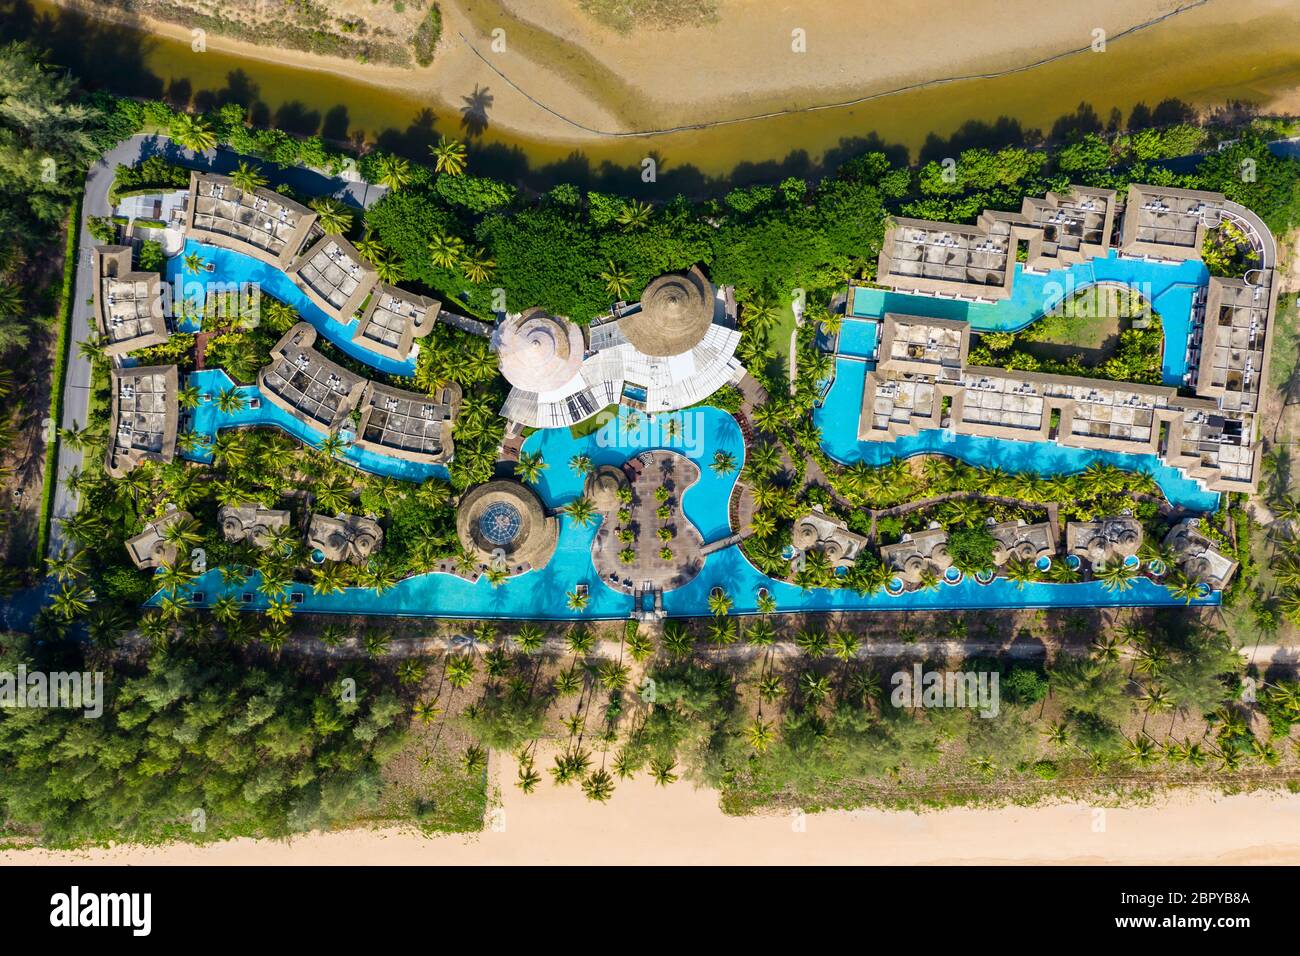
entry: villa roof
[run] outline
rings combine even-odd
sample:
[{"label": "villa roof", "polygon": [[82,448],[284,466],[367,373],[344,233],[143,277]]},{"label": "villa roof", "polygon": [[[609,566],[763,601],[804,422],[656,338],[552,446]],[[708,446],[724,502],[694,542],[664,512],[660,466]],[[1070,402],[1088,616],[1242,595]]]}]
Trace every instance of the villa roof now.
[{"label": "villa roof", "polygon": [[1088,560],[1094,568],[1102,566],[1116,558],[1122,559],[1137,554],[1143,539],[1142,525],[1137,519],[1129,515],[1121,515],[1083,522],[1073,521],[1066,523],[1066,551]]},{"label": "villa roof", "polygon": [[1012,521],[990,524],[988,530],[998,543],[994,551],[993,560],[996,565],[1001,566],[1013,559],[1034,560],[1042,556],[1054,556],[1056,552],[1056,543],[1049,523],[1030,524],[1018,519]]},{"label": "villa roof", "polygon": [[273,531],[289,527],[291,522],[290,511],[267,509],[255,504],[247,504],[236,506],[223,506],[218,509],[217,518],[225,540],[234,543],[247,541],[257,547],[264,548],[268,542],[268,534]]},{"label": "villa roof", "polygon": [[470,489],[458,502],[456,524],[458,537],[466,550],[486,566],[502,566],[509,571],[544,567],[558,544],[558,521],[546,513],[539,496],[530,488],[516,481],[500,479]]},{"label": "villa roof", "polygon": [[355,442],[356,446],[406,460],[427,463],[442,463],[452,459],[454,449],[453,430],[462,394],[460,385],[449,383],[437,389],[434,395],[398,389],[372,381],[366,387],[359,402],[360,415]]},{"label": "villa roof", "polygon": [[942,573],[953,563],[947,549],[948,533],[942,527],[935,527],[904,534],[899,543],[881,546],[880,550],[882,563],[898,572],[906,583],[919,584],[927,568],[936,573]]},{"label": "villa roof", "polygon": [[360,400],[368,384],[367,380],[330,360],[312,347],[317,335],[315,328],[308,323],[300,322],[293,326],[271,350],[272,364],[259,370],[258,383],[264,395],[279,407],[303,421],[332,432],[340,426]]},{"label": "villa roof", "polygon": [[121,356],[133,351],[165,343],[170,337],[164,316],[162,280],[160,274],[132,270],[132,249],[128,246],[99,246],[91,250],[96,279],[93,292],[96,329],[104,341],[104,353],[111,357]]},{"label": "villa roof", "polygon": [[794,546],[804,551],[817,550],[825,554],[835,567],[846,567],[852,565],[861,551],[868,546],[868,538],[850,530],[845,522],[825,514],[820,507],[814,506],[810,512],[795,521],[792,539]]},{"label": "villa roof", "polygon": [[637,350],[651,357],[665,357],[685,354],[701,342],[715,318],[716,290],[697,265],[684,273],[668,273],[652,280],[642,295],[639,309],[623,317],[619,323],[622,334]]},{"label": "villa roof", "polygon": [[353,335],[353,340],[376,352],[399,361],[405,361],[411,356],[415,338],[426,336],[431,330],[439,315],[441,306],[438,301],[381,282],[372,292]]},{"label": "villa roof", "polygon": [[1179,567],[1192,579],[1207,584],[1213,589],[1222,590],[1237,570],[1238,562],[1220,551],[1217,545],[1200,530],[1202,526],[1199,519],[1192,518],[1181,521],[1172,528],[1164,540],[1164,545],[1174,552]]},{"label": "villa roof", "polygon": [[210,244],[247,254],[283,270],[290,266],[312,235],[317,216],[311,209],[275,191],[259,188],[249,192],[239,189],[229,176],[194,171],[191,175],[185,230],[189,236]]},{"label": "villa roof", "polygon": [[324,235],[293,264],[286,270],[286,274],[327,314],[345,324],[349,322],[375,286],[378,278],[375,268],[342,236]]},{"label": "villa roof", "polygon": [[1123,253],[1178,260],[1199,259],[1206,229],[1219,226],[1226,197],[1221,193],[1142,184],[1131,184],[1125,205],[1119,246]]},{"label": "villa roof", "polygon": [[384,533],[379,524],[372,518],[348,514],[333,516],[317,513],[310,516],[307,535],[307,548],[320,551],[325,560],[362,563],[383,546]]},{"label": "villa roof", "polygon": [[145,460],[168,463],[174,458],[178,423],[178,405],[177,400],[178,370],[176,365],[113,368],[110,373],[111,391],[110,422],[105,469],[110,476],[120,478]]},{"label": "villa roof", "polygon": [[169,542],[163,537],[163,532],[171,525],[179,521],[191,521],[192,517],[189,512],[180,510],[170,510],[160,517],[145,524],[143,531],[125,542],[125,546],[131,559],[137,568],[144,570],[156,568],[166,564],[170,565],[176,562],[179,552],[178,546]]}]

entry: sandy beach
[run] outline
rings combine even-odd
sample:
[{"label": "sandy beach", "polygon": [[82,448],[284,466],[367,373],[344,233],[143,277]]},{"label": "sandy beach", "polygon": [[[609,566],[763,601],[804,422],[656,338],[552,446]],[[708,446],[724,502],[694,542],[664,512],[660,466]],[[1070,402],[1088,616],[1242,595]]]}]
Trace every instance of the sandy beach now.
[{"label": "sandy beach", "polygon": [[728,817],[719,811],[715,794],[680,782],[662,789],[646,778],[621,782],[608,805],[591,804],[577,787],[555,788],[547,774],[534,795],[523,795],[514,785],[514,761],[493,761],[492,775],[500,787],[501,802],[482,835],[427,838],[399,830],[357,831],[310,835],[287,842],[238,840],[202,848],[180,845],[157,848],[122,847],[84,852],[9,851],[0,854],[0,865],[80,864],[135,865],[377,865],[790,864],[1173,864],[1300,864],[1300,795],[1251,794],[1226,797],[1188,791],[1148,807],[1120,809],[1072,803],[1032,809],[953,810],[920,814],[868,810],[819,814]]},{"label": "sandy beach", "polygon": [[[296,68],[331,73],[435,104],[442,110],[459,111],[473,91],[490,90],[489,116],[494,127],[528,138],[577,142],[608,136],[733,120],[765,113],[821,106],[947,78],[1011,70],[1089,46],[1099,28],[1110,38],[1168,14],[1177,14],[1153,29],[1213,36],[1251,21],[1295,22],[1291,0],[1095,0],[1088,4],[1043,4],[1033,0],[966,3],[957,17],[949,0],[910,0],[906,5],[875,0],[721,0],[715,23],[667,30],[640,28],[622,34],[589,18],[575,3],[552,0],[443,0],[443,33],[432,67],[407,69],[374,65],[208,36],[209,49]],[[189,42],[190,30],[184,25],[145,20],[142,25],[151,33]]]}]

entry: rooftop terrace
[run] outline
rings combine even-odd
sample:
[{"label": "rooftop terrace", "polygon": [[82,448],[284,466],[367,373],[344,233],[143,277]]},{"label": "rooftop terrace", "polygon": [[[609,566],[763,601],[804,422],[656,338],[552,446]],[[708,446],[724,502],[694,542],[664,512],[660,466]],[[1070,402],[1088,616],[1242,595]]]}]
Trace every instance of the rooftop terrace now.
[{"label": "rooftop terrace", "polygon": [[312,210],[276,192],[261,188],[249,192],[239,189],[229,177],[207,173],[192,172],[186,229],[194,238],[245,253],[283,269],[288,268],[310,238],[317,216]]},{"label": "rooftop terrace", "polygon": [[377,283],[377,274],[374,269],[349,242],[341,237],[325,235],[296,261],[286,272],[318,306],[339,321],[346,323],[350,321]]},{"label": "rooftop terrace", "polygon": [[112,392],[106,470],[112,477],[121,477],[144,461],[170,462],[175,454],[178,414],[177,394],[178,372],[177,365],[112,369],[110,378]]},{"label": "rooftop terrace", "polygon": [[271,351],[272,364],[260,370],[258,383],[265,395],[286,411],[308,422],[333,431],[339,427],[358,403],[367,385],[367,380],[328,359],[312,347],[318,333],[309,323],[300,322],[288,331]]},{"label": "rooftop terrace", "polygon": [[132,269],[132,249],[128,246],[100,246],[92,250],[96,279],[94,294],[94,313],[97,330],[105,343],[104,352],[113,358],[140,349],[164,343],[170,338],[164,315],[161,275]]},{"label": "rooftop terrace", "polygon": [[461,397],[460,387],[453,383],[443,387],[434,396],[393,388],[370,381],[362,395],[356,445],[409,460],[436,463],[448,462],[454,453],[453,428]]},{"label": "rooftop terrace", "polygon": [[437,319],[441,306],[439,302],[387,284],[378,284],[372,293],[352,338],[370,349],[400,361],[408,360],[414,347],[414,339],[428,335]]}]

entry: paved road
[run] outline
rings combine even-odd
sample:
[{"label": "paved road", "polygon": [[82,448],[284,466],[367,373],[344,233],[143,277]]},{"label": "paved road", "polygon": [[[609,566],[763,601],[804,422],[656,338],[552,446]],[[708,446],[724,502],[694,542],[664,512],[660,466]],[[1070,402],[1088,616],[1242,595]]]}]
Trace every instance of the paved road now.
[{"label": "paved road", "polygon": [[[85,226],[90,217],[110,215],[109,192],[117,164],[131,164],[155,155],[192,168],[229,173],[243,157],[225,148],[201,155],[178,146],[162,135],[136,135],[123,141],[107,153],[88,171],[82,213],[79,259],[76,273],[68,363],[64,383],[64,407],[60,427],[71,429],[86,425],[92,367],[79,346],[92,336],[93,318],[89,300],[93,292],[94,279],[91,264],[91,249],[95,243]],[[387,193],[385,188],[328,176],[306,168],[284,168],[256,161],[273,186],[284,182],[299,193],[311,195],[331,194],[358,208],[367,208]],[[53,503],[49,549],[51,555],[59,553],[67,544],[62,523],[77,511],[76,497],[68,485],[68,478],[83,465],[82,452],[63,443],[60,448],[57,468],[58,480]]]}]

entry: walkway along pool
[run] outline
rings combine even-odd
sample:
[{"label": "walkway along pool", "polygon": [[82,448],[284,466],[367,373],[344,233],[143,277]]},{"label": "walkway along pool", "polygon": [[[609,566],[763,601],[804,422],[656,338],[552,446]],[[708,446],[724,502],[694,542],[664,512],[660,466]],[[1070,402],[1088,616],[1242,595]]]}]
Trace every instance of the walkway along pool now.
[{"label": "walkway along pool", "polygon": [[[175,288],[184,289],[185,285],[197,282],[228,283],[232,284],[255,283],[265,293],[288,304],[335,346],[351,357],[390,375],[409,377],[415,373],[414,359],[401,362],[379,354],[352,340],[358,323],[355,319],[345,324],[336,321],[315,305],[291,279],[274,267],[241,253],[187,239],[183,253],[166,261],[165,280]],[[215,268],[210,272],[204,270],[197,274],[187,271],[184,265],[184,257],[194,254]]]},{"label": "walkway along pool", "polygon": [[[621,619],[634,611],[634,598],[608,588],[597,576],[589,552],[598,527],[580,528],[561,514],[558,549],[546,567],[520,575],[495,588],[484,578],[473,584],[451,574],[431,573],[409,578],[381,594],[369,589],[351,588],[340,594],[315,595],[308,584],[294,584],[290,590],[302,595],[298,609],[304,613],[499,619]],[[763,576],[735,545],[709,555],[700,574],[687,585],[664,594],[664,608],[670,616],[707,616],[709,593],[718,586],[733,598],[735,614],[756,614],[759,591],[769,590],[781,611],[845,611],[1036,607],[1171,606],[1181,603],[1161,587],[1139,577],[1128,593],[1108,592],[1098,583],[1017,585],[1002,578],[982,587],[971,578],[930,592],[914,592],[896,597],[881,592],[865,597],[843,589],[804,589]],[[717,450],[735,455],[737,470],[743,463],[743,438],[733,417],[715,408],[696,408],[649,420],[621,408],[618,417],[587,437],[575,438],[567,429],[539,431],[528,438],[524,450],[541,452],[547,465],[536,488],[549,508],[557,508],[579,495],[583,480],[569,465],[570,457],[587,454],[594,464],[619,464],[647,449],[668,448],[692,460],[701,470],[701,479],[682,496],[683,515],[697,526],[707,543],[729,534],[728,504],[739,470],[718,476],[709,466]],[[226,592],[237,598],[248,595],[247,609],[264,609],[267,597],[256,590],[257,575],[238,587],[225,588],[217,570],[207,572],[188,590],[202,593],[205,606]],[[587,584],[591,600],[583,613],[567,610],[565,595],[577,584]],[[1214,593],[1195,603],[1216,605],[1220,594]],[[680,423],[676,435],[670,437],[666,425],[670,419]]]}]

